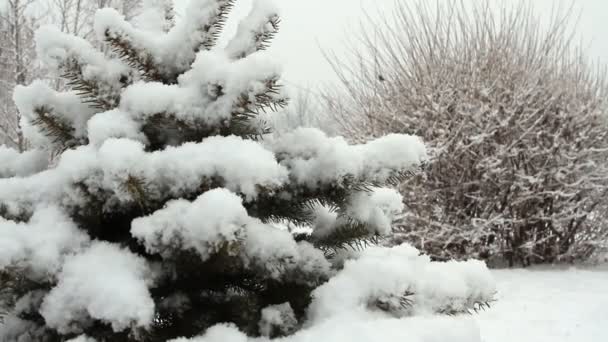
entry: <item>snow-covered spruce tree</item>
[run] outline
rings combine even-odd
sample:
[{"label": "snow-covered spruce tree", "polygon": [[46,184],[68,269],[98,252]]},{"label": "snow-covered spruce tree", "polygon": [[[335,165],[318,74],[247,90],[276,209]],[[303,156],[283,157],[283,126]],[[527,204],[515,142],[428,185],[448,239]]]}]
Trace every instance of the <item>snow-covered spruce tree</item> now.
[{"label": "snow-covered spruce tree", "polygon": [[423,313],[454,314],[475,310],[487,303],[495,289],[483,263],[432,263],[411,246],[363,248],[390,232],[392,219],[402,210],[402,196],[387,187],[403,179],[427,157],[420,139],[406,135],[391,135],[360,145],[349,145],[343,138],[330,138],[316,129],[301,129],[278,136],[269,135],[260,115],[288,102],[279,82],[279,70],[262,52],[277,31],[279,20],[275,8],[266,2],[256,2],[250,15],[241,22],[235,38],[223,49],[213,48],[233,2],[229,0],[192,0],[182,20],[175,23],[167,1],[150,1],[159,15],[145,14],[146,30],[128,23],[115,11],[107,8],[96,13],[95,32],[113,51],[104,55],[84,40],[45,26],[35,35],[39,58],[69,81],[72,92],[55,92],[41,80],[15,90],[15,101],[21,113],[24,134],[35,149],[21,154],[3,147],[0,152],[0,304],[3,311],[0,341],[165,341],[176,338],[226,341],[237,335],[239,341],[251,336],[272,337],[291,334],[306,325],[308,335],[293,338],[309,341],[318,324],[333,328],[332,319],[365,322],[385,319],[384,331],[401,331],[404,322],[394,319]]},{"label": "snow-covered spruce tree", "polygon": [[401,186],[408,211],[397,225],[397,242],[407,241],[439,259],[462,258],[486,258],[500,264],[524,264],[584,260],[608,248],[608,223],[606,213],[608,186],[608,131],[606,122],[608,86],[605,70],[595,67],[572,41],[570,14],[557,8],[546,25],[536,15],[532,2],[510,3],[500,9],[492,8],[489,2],[423,1],[399,1],[393,14],[371,23],[357,40],[358,58],[351,64],[335,64],[345,90],[340,96],[328,95],[330,111],[348,136],[368,139],[390,133],[406,133],[421,136],[431,151],[425,177],[413,177]]}]

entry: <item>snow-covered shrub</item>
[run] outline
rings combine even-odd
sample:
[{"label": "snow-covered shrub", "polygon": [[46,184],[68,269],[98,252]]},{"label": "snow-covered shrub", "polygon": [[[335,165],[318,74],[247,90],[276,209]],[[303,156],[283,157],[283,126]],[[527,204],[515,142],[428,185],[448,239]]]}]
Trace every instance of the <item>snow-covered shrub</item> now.
[{"label": "snow-covered shrub", "polygon": [[[309,340],[326,332],[334,336],[354,322],[361,322],[359,329],[371,329],[370,321],[378,322],[389,335],[429,341],[428,336],[461,341],[476,341],[474,326],[457,318],[438,318],[436,324],[431,314],[454,315],[481,308],[492,298],[495,289],[486,266],[478,262],[435,263],[407,245],[390,248],[363,248],[390,233],[393,220],[403,209],[401,194],[389,188],[426,160],[426,148],[417,136],[394,134],[356,145],[313,129],[302,128],[282,135],[271,135],[259,116],[288,102],[279,82],[280,69],[262,52],[278,29],[277,10],[265,0],[257,2],[226,49],[212,49],[233,2],[229,0],[193,0],[181,20],[173,23],[166,1],[155,1],[136,22],[147,25],[132,25],[110,8],[97,12],[95,30],[110,49],[104,54],[85,41],[47,26],[36,33],[39,58],[69,81],[72,91],[57,93],[40,80],[15,90],[15,101],[23,117],[23,133],[35,150],[21,154],[0,148],[0,306],[1,310],[0,341],[206,341],[247,340],[247,336],[275,337],[293,334],[294,340]],[[434,332],[421,328],[433,325],[445,328]],[[422,314],[431,318],[411,318]]]},{"label": "snow-covered shrub", "polygon": [[488,2],[433,2],[423,1],[407,4],[403,1],[386,21],[370,23],[361,34],[359,57],[350,63],[335,60],[343,88],[327,96],[330,111],[347,134],[357,140],[396,132],[420,135],[427,144],[431,156],[425,177],[415,177],[403,184],[402,191],[408,211],[400,221],[397,242],[408,241],[439,259],[476,257],[491,258],[499,262],[528,264],[587,258],[608,244],[608,232],[605,212],[608,189],[608,130],[606,124],[606,101],[608,95],[604,73],[589,62],[571,40],[569,15],[557,15],[545,26],[529,4],[493,10]]}]

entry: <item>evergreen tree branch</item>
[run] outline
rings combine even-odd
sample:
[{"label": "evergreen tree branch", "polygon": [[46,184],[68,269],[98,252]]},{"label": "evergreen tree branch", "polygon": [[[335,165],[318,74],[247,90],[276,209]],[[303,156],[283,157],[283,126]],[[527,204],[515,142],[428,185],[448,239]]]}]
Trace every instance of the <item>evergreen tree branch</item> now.
[{"label": "evergreen tree branch", "polygon": [[165,26],[164,28],[165,32],[167,32],[172,28],[174,27],[175,23],[175,18],[176,16],[174,8],[172,1],[166,1],[164,4],[164,9],[163,7],[164,13]]},{"label": "evergreen tree branch", "polygon": [[38,323],[43,326],[44,320],[41,315],[35,312],[14,312],[15,305],[19,299],[31,292],[42,290],[47,292],[53,285],[47,282],[37,282],[25,277],[25,271],[22,267],[16,266],[9,266],[0,271],[0,324],[2,323],[3,317],[9,314],[16,315],[21,318]]},{"label": "evergreen tree branch", "polygon": [[76,92],[82,98],[82,102],[96,109],[103,111],[109,110],[116,107],[120,100],[118,95],[112,94],[103,94],[100,84],[98,82],[85,79],[82,70],[82,65],[75,59],[71,59],[63,65],[62,69],[63,71],[62,77],[67,80],[67,86]]},{"label": "evergreen tree branch", "polygon": [[106,30],[105,35],[105,39],[112,49],[112,51],[128,65],[139,72],[146,81],[168,81],[168,83],[175,83],[176,80],[164,80],[164,78],[154,61],[150,53],[137,48],[136,47],[128,36],[124,34],[120,34]]},{"label": "evergreen tree branch", "polygon": [[4,323],[4,318],[10,311],[19,297],[19,291],[24,280],[17,269],[9,267],[1,271],[0,272],[0,324]]},{"label": "evergreen tree branch", "polygon": [[[368,305],[386,312],[398,317],[410,316],[416,313],[413,310],[416,304],[416,292],[409,289],[400,295],[392,295],[377,297],[373,297],[368,301]],[[444,315],[453,316],[467,314],[472,315],[490,308],[491,304],[494,300],[485,298],[468,298],[464,300],[456,298],[449,298],[438,307],[434,308],[435,313]]]},{"label": "evergreen tree branch", "polygon": [[4,203],[0,203],[0,218],[8,219],[8,211],[9,211],[8,207]]},{"label": "evergreen tree branch", "polygon": [[322,205],[343,215],[350,195],[357,192],[372,192],[374,187],[386,185],[378,182],[371,182],[365,179],[360,179],[352,175],[346,175],[330,184],[322,185],[312,188],[295,184],[289,184],[277,189],[266,189],[260,188],[260,194],[254,206],[250,208],[250,214],[261,219],[263,222],[276,221],[286,221],[296,225],[312,225],[313,218],[312,213],[317,205]]},{"label": "evergreen tree branch", "polygon": [[241,136],[260,136],[270,132],[269,127],[256,127],[254,120],[259,119],[261,113],[274,112],[287,106],[289,99],[281,95],[281,86],[277,77],[266,79],[264,89],[252,95],[250,92],[241,94],[234,105],[231,122],[231,127],[237,132],[241,132]]},{"label": "evergreen tree branch", "polygon": [[414,292],[407,290],[399,296],[391,296],[375,297],[370,299],[369,304],[371,306],[379,309],[386,312],[395,314],[398,313],[408,313],[413,309],[414,305]]},{"label": "evergreen tree branch", "polygon": [[[279,15],[274,14],[266,18],[266,20],[255,28],[251,28],[250,31],[239,33],[247,36],[247,45],[235,44],[233,48],[229,43],[229,48],[231,56],[236,59],[244,58],[255,52],[265,50],[269,47],[279,30],[280,20],[281,22]],[[240,43],[243,40],[241,39],[235,41]]]},{"label": "evergreen tree branch", "polygon": [[263,112],[265,113],[267,110],[276,111],[285,107],[288,105],[288,98],[281,96],[281,86],[278,78],[273,77],[266,80],[264,85],[264,89],[254,94],[249,93],[249,92],[241,94],[234,106],[233,115],[233,121],[244,121],[246,122],[256,117]]},{"label": "evergreen tree branch", "polygon": [[420,175],[424,169],[424,164],[413,169],[401,170],[393,170],[383,181],[371,180],[364,178],[358,178],[351,175],[346,176],[343,181],[344,186],[351,191],[371,192],[374,188],[385,187],[397,187],[405,182],[414,178],[415,177]]},{"label": "evergreen tree branch", "polygon": [[59,153],[71,147],[79,144],[74,135],[74,128],[65,123],[54,115],[53,114],[53,108],[40,107],[35,109],[36,118],[32,120],[32,124],[38,127],[41,132],[51,140],[53,144],[59,147]]},{"label": "evergreen tree branch", "polygon": [[[165,310],[159,305],[157,324],[151,329],[153,336],[163,336],[162,341],[178,333],[183,334],[191,328],[193,336],[222,321],[231,321],[237,324],[251,336],[257,336],[260,308],[290,302],[298,319],[302,319],[310,302],[310,291],[327,279],[319,279],[317,284],[295,282],[301,275],[287,275],[282,279],[278,280],[271,277],[266,269],[252,265],[246,268],[241,257],[223,252],[217,253],[204,263],[197,254],[191,251],[181,251],[169,260],[165,259],[163,268],[172,269],[177,278],[161,280],[151,291],[155,298],[165,298],[175,292],[176,285],[189,301],[180,312]],[[187,325],[181,324],[188,321]]]},{"label": "evergreen tree branch", "polygon": [[228,123],[215,126],[210,126],[202,122],[188,123],[177,119],[174,114],[164,112],[151,116],[144,124],[142,130],[148,139],[149,143],[148,149],[153,151],[163,149],[168,145],[178,145],[187,142],[200,142],[206,137],[218,135],[222,136],[237,135],[244,136],[252,131],[244,129],[240,131],[230,128]]},{"label": "evergreen tree branch", "polygon": [[5,218],[3,219],[21,223],[22,222],[28,222],[33,214],[31,211],[21,210],[17,213],[14,213],[10,211],[8,206],[4,203],[0,203],[0,218]]},{"label": "evergreen tree branch", "polygon": [[377,234],[371,233],[369,228],[366,224],[352,220],[347,220],[347,222],[338,227],[334,228],[330,234],[321,238],[315,238],[311,235],[307,240],[330,255],[341,249],[351,249],[355,251],[360,251],[366,249],[367,247],[379,244],[381,237]]},{"label": "evergreen tree branch", "polygon": [[[289,100],[281,95],[281,87],[278,83],[278,78],[273,77],[265,81],[265,88],[256,93],[244,92],[238,98],[233,106],[230,120],[216,126],[211,126],[201,123],[188,123],[180,121],[171,113],[159,113],[151,117],[144,125],[144,132],[148,138],[153,151],[159,149],[166,145],[170,140],[172,144],[178,144],[189,141],[200,141],[209,136],[218,135],[226,136],[231,135],[236,135],[247,138],[256,139],[271,132],[270,126],[259,116],[264,113],[286,107]],[[221,85],[217,85],[208,93],[217,100],[225,94]]]},{"label": "evergreen tree branch", "polygon": [[227,21],[228,16],[235,4],[236,0],[212,0],[218,2],[219,2],[218,11],[216,15],[207,23],[206,23],[201,27],[201,31],[205,34],[205,38],[198,47],[195,48],[195,52],[202,50],[200,49],[208,50],[212,49],[215,45],[222,32],[225,25]]},{"label": "evergreen tree branch", "polygon": [[267,25],[272,28],[269,30],[262,30],[261,32],[257,32],[254,36],[255,45],[256,47],[256,51],[266,50],[270,45],[272,41],[279,32],[280,18],[278,15],[273,15],[272,17],[268,18]]},{"label": "evergreen tree branch", "polygon": [[147,186],[144,179],[131,175],[129,175],[126,181],[123,185],[123,190],[130,194],[133,199],[137,204],[142,212],[145,213],[147,212],[148,204],[148,191]]},{"label": "evergreen tree branch", "polygon": [[484,300],[472,298],[468,298],[465,302],[458,305],[453,301],[449,301],[445,303],[445,306],[437,309],[437,313],[446,315],[450,316],[454,316],[464,314],[469,314],[469,315],[483,311],[490,308],[491,304],[494,300]]}]

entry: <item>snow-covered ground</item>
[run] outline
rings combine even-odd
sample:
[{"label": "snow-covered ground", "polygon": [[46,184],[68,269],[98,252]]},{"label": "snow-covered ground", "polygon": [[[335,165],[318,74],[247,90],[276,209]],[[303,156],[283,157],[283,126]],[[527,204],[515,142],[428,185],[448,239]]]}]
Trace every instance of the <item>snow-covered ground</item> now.
[{"label": "snow-covered ground", "polygon": [[575,269],[498,270],[493,272],[496,278],[498,290],[497,301],[491,309],[477,316],[483,342],[608,342],[608,267],[600,269],[587,270]]}]

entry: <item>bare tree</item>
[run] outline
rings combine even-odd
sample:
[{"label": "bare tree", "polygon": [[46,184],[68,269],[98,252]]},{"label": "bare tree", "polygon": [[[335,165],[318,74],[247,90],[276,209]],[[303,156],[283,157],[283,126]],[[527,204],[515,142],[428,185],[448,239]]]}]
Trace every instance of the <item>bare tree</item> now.
[{"label": "bare tree", "polygon": [[27,13],[36,0],[6,0],[4,9],[0,9],[0,142],[23,151],[27,147],[21,132],[19,124],[20,117],[13,104],[12,97],[12,91],[15,86],[26,84],[31,80],[34,69],[36,71],[33,35],[37,19]]},{"label": "bare tree", "polygon": [[608,193],[608,131],[606,125],[607,84],[604,69],[592,64],[574,42],[573,18],[570,9],[554,8],[548,24],[542,25],[530,2],[495,10],[486,2],[437,1],[434,5],[420,0],[414,6],[399,0],[396,12],[380,21],[368,20],[353,46],[351,58],[348,62],[335,57],[329,57],[341,81],[341,87],[325,93],[325,101],[337,124],[355,140],[397,131],[420,135],[434,151],[423,182],[416,176],[402,186],[409,212],[398,226],[398,240],[408,240],[437,258],[479,257],[525,264],[587,258],[608,242],[608,231],[604,212]]},{"label": "bare tree", "polygon": [[48,0],[48,12],[51,13],[51,23],[59,26],[62,31],[89,39],[94,39],[93,30],[93,20],[95,13],[98,9],[109,7],[115,8],[129,19],[136,15],[141,4],[142,0]]},{"label": "bare tree", "polygon": [[303,88],[298,86],[292,85],[295,89],[293,90],[295,95],[291,98],[290,105],[280,113],[275,114],[272,118],[275,130],[279,132],[286,132],[299,127],[311,127],[318,128],[332,136],[335,132],[333,122],[325,116],[321,115],[322,111],[322,103],[318,100],[321,96],[313,90],[309,88]]}]

